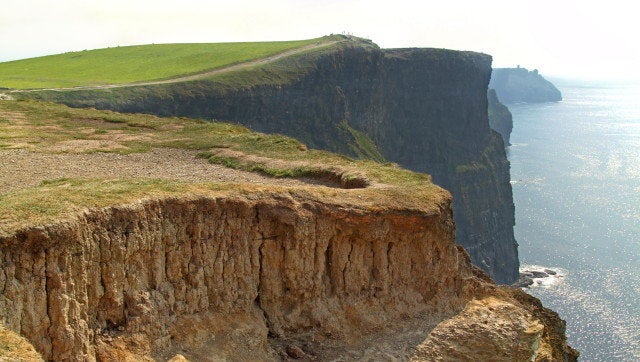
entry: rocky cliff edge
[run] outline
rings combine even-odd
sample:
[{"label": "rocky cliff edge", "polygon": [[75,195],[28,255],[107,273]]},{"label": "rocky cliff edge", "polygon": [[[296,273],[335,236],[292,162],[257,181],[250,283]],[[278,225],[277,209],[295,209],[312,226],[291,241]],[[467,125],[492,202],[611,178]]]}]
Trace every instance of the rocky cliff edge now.
[{"label": "rocky cliff edge", "polygon": [[[498,361],[549,361],[576,360],[577,353],[566,344],[562,319],[519,290],[496,286],[480,270],[472,266],[468,254],[456,244],[450,193],[432,184],[428,176],[369,161],[359,161],[308,149],[290,138],[253,133],[232,125],[74,109],[43,102],[0,102],[1,130],[13,135],[0,152],[7,161],[0,168],[4,189],[0,196],[0,291],[0,316],[9,333],[0,335],[5,350],[23,350],[22,359],[38,359],[16,332],[27,339],[44,360],[289,360],[373,359],[378,360],[476,360],[479,355]],[[23,154],[53,160],[66,177],[47,179],[39,168],[32,166],[32,185],[10,181],[24,172]],[[196,181],[165,159],[179,156],[187,168],[210,166]],[[99,169],[113,159],[119,163],[109,177],[87,178],[80,173]],[[150,178],[139,157],[165,171]]]}]

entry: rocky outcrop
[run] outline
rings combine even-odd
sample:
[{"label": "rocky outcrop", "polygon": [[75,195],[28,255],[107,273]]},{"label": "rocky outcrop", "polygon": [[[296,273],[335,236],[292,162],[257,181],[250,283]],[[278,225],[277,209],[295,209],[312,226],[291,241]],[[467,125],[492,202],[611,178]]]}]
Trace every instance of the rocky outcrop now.
[{"label": "rocky outcrop", "polygon": [[[386,338],[399,326],[412,324],[412,339],[432,341],[429,346],[444,344],[440,325],[430,333],[433,323],[445,322],[447,326],[476,325],[482,321],[471,322],[466,311],[493,296],[493,305],[500,305],[490,315],[512,321],[501,325],[501,330],[485,336],[470,336],[469,352],[474,355],[482,345],[471,342],[483,339],[513,359],[540,360],[542,346],[566,360],[576,360],[564,338],[562,321],[539,318],[532,310],[539,307],[534,300],[514,301],[511,289],[497,289],[471,265],[466,253],[455,245],[450,199],[442,197],[434,209],[368,209],[358,205],[334,204],[315,199],[302,189],[282,193],[155,199],[132,204],[91,210],[55,224],[25,228],[1,237],[0,315],[7,327],[24,335],[47,360],[131,360],[166,359],[175,355],[173,360],[248,359],[275,360],[292,356],[326,359],[330,354],[351,349],[375,350],[378,338]],[[397,346],[371,358],[411,358],[411,348]],[[514,342],[523,348],[509,350]],[[414,358],[423,358],[423,349]],[[481,301],[466,304],[475,297]]]},{"label": "rocky outcrop", "polygon": [[520,102],[531,103],[557,101],[561,101],[562,97],[561,93],[554,85],[539,74],[537,69],[529,72],[526,68],[498,68],[494,69],[489,87],[495,89],[498,99],[505,104]]},{"label": "rocky outcrop", "polygon": [[425,341],[418,347],[415,360],[430,361],[442,360],[457,361],[529,361],[538,351],[544,327],[526,311],[513,304],[490,297],[469,303],[463,311],[455,317],[440,323]]},{"label": "rocky outcrop", "polygon": [[510,146],[510,137],[513,126],[512,114],[507,107],[498,100],[496,93],[494,89],[489,89],[487,94],[488,98],[488,118],[490,127],[501,135],[505,146]]},{"label": "rocky outcrop", "polygon": [[497,282],[510,283],[518,278],[517,244],[513,236],[514,212],[508,164],[501,138],[489,128],[487,116],[487,86],[491,73],[491,58],[483,54],[436,49],[400,49],[382,50],[371,44],[353,39],[322,51],[285,59],[255,70],[248,70],[212,79],[185,83],[95,91],[28,93],[23,96],[51,99],[75,106],[86,106],[123,111],[222,119],[242,123],[257,131],[290,135],[299,139],[311,147],[333,151],[356,157],[382,158],[410,169],[431,174],[435,182],[451,191],[454,197],[454,210],[457,227],[457,240],[469,252],[474,263],[489,273]]},{"label": "rocky outcrop", "polygon": [[[471,301],[459,314],[438,324],[425,340],[417,346],[411,361],[537,361],[576,361],[579,353],[556,338],[560,332],[564,334],[565,323],[554,313],[548,310],[539,309],[540,302],[521,291],[512,290],[508,297],[498,298],[491,296]],[[519,302],[527,299],[530,307],[523,310]]]}]

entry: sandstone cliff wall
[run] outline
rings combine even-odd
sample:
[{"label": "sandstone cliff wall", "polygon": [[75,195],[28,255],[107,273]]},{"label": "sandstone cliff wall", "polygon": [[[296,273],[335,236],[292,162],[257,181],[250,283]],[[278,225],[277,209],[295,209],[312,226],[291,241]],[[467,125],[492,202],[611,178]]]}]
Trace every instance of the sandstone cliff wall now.
[{"label": "sandstone cliff wall", "polygon": [[[466,253],[453,242],[454,228],[449,201],[445,198],[433,212],[407,209],[366,211],[358,207],[321,203],[305,197],[304,190],[265,197],[245,196],[174,198],[142,201],[136,204],[89,210],[69,220],[45,226],[28,228],[1,237],[0,316],[6,326],[27,338],[46,360],[164,360],[179,352],[196,361],[223,358],[234,360],[277,360],[290,355],[314,355],[324,361],[337,350],[340,356],[437,360],[453,357],[458,350],[434,348],[455,342],[455,335],[470,335],[468,342],[462,345],[470,358],[478,353],[500,353],[498,360],[574,360],[577,354],[565,343],[563,322],[553,313],[541,308],[534,300],[518,301],[508,289],[501,290],[483,280],[482,273],[472,267]],[[501,328],[495,334],[478,336],[474,331],[478,323],[465,312],[479,303],[485,308],[479,312],[493,315],[492,324]],[[383,340],[398,338],[410,346],[401,348],[394,342],[390,348],[371,354]],[[394,335],[405,322],[412,326],[407,334]],[[419,348],[414,355],[412,347],[424,340],[429,349]],[[344,354],[351,348],[365,349],[364,354]],[[473,297],[484,301],[466,305]],[[291,346],[291,340],[305,347]]]},{"label": "sandstone cliff wall", "polygon": [[[404,210],[370,214],[283,196],[279,199],[255,200],[240,198],[144,201],[138,204],[90,211],[68,222],[25,230],[0,240],[2,260],[0,314],[6,325],[29,339],[45,359],[93,360],[113,356],[119,344],[138,357],[170,350],[177,346],[196,349],[241,327],[244,320],[247,345],[267,357],[267,334],[278,337],[292,337],[303,332],[317,340],[325,338],[349,341],[383,328],[390,322],[424,313],[440,317],[458,311],[471,296],[471,266],[453,243],[453,225],[446,203],[440,213],[428,214]],[[235,327],[226,324],[230,316],[235,316]]]},{"label": "sandstone cliff wall", "polygon": [[[407,49],[381,50],[374,46],[352,43],[318,54],[308,54],[259,69],[264,73],[229,75],[237,79],[256,78],[255,84],[243,85],[226,80],[210,80],[176,84],[97,91],[34,93],[27,96],[53,99],[74,106],[89,106],[129,112],[139,112],[227,120],[241,123],[261,132],[280,133],[296,137],[310,146],[354,156],[375,158],[378,154],[407,168],[431,174],[435,182],[451,191],[454,197],[454,210],[457,227],[457,241],[467,249],[474,263],[488,272],[497,282],[512,283],[518,276],[517,244],[513,236],[514,212],[508,164],[502,141],[489,127],[487,116],[487,86],[491,73],[491,57],[482,54],[435,49]],[[269,81],[259,82],[261,74],[266,74]]]}]

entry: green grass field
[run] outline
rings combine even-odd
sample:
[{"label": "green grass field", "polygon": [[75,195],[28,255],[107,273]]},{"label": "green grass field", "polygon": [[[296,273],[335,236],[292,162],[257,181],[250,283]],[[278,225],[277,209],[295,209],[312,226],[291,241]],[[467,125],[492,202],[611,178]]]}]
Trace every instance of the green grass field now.
[{"label": "green grass field", "polygon": [[336,39],[328,37],[296,41],[194,44],[166,44],[131,46],[82,51],[0,63],[0,88],[26,89],[41,88],[51,88],[131,83],[136,82],[167,79],[204,72],[230,65],[263,58],[317,42]]}]

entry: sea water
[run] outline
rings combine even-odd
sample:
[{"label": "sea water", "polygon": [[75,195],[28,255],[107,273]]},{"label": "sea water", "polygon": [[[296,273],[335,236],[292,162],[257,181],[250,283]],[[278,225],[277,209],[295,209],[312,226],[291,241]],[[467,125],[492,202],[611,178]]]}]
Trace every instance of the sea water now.
[{"label": "sea water", "polygon": [[541,299],[544,305],[556,311],[566,320],[569,343],[581,352],[581,361],[640,361],[640,84],[583,82],[554,80],[563,95],[563,102],[508,105],[513,115],[514,127],[508,152],[516,213],[515,235],[519,243],[520,260],[525,268],[549,268],[559,273],[552,278],[538,281],[528,292]]}]

